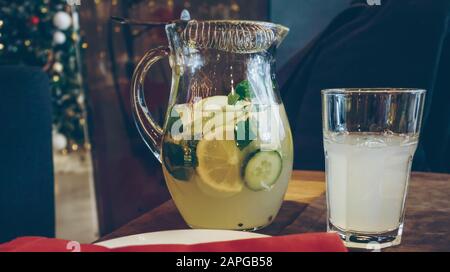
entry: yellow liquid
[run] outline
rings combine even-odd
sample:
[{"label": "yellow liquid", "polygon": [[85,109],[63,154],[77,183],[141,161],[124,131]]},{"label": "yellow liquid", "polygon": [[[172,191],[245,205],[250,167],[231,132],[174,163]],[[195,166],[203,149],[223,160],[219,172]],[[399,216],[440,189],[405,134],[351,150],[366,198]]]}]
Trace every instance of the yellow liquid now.
[{"label": "yellow liquid", "polygon": [[[177,207],[187,224],[193,228],[223,229],[238,230],[252,230],[259,229],[268,225],[274,220],[282,204],[289,180],[291,176],[293,160],[293,149],[292,138],[290,129],[283,105],[276,105],[275,122],[272,121],[273,129],[278,129],[280,136],[276,137],[279,140],[271,140],[271,144],[276,151],[281,155],[282,163],[282,167],[281,172],[278,178],[271,188],[267,190],[255,191],[251,190],[244,185],[241,191],[232,195],[225,194],[223,195],[219,192],[213,192],[206,190],[200,177],[196,170],[188,180],[177,180],[172,176],[163,163],[163,170],[168,188]],[[254,148],[258,149],[271,150],[271,146],[261,145],[261,141],[258,137],[252,144]],[[166,135],[165,141],[172,141],[169,135]]]}]

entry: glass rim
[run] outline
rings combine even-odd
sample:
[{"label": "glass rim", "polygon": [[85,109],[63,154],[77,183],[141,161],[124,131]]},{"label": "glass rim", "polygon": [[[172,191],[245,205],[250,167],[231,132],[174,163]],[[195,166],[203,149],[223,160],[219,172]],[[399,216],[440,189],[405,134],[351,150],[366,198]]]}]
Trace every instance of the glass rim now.
[{"label": "glass rim", "polygon": [[424,89],[416,88],[334,88],[332,89],[325,89],[321,91],[322,95],[345,94],[420,94],[428,92]]}]

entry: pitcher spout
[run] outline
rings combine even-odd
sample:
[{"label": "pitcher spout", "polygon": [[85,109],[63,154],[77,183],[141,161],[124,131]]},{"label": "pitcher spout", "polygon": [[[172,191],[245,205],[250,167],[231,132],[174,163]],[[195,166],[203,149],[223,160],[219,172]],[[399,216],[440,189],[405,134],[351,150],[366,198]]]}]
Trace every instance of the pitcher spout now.
[{"label": "pitcher spout", "polygon": [[274,25],[277,37],[275,41],[274,42],[276,47],[278,47],[284,40],[288,34],[290,30],[289,28],[282,25],[276,24]]}]

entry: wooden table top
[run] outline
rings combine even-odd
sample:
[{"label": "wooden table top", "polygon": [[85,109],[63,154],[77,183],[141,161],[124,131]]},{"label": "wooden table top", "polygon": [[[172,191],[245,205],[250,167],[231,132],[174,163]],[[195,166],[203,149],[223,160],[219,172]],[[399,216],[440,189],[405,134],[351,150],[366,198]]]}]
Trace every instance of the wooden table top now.
[{"label": "wooden table top", "polygon": [[[383,251],[450,251],[450,175],[429,173],[412,173],[406,205],[406,217],[404,231],[401,245]],[[259,232],[270,235],[280,235],[311,232],[322,232],[326,230],[325,176],[323,172],[303,171],[294,171],[283,204],[277,217],[273,223]],[[189,228],[183,220],[171,199],[160,206],[150,211],[108,235],[101,237],[101,241],[119,237],[142,233],[166,230],[183,229]]]}]

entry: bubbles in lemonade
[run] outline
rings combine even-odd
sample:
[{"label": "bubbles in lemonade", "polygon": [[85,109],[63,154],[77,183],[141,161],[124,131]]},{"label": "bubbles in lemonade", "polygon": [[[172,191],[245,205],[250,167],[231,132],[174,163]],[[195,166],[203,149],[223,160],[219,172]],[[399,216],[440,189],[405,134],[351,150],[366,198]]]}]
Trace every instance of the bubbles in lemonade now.
[{"label": "bubbles in lemonade", "polygon": [[163,169],[167,184],[176,205],[186,222],[193,228],[248,229],[257,229],[270,224],[277,214],[282,202],[291,175],[293,159],[291,134],[283,104],[256,105],[246,101],[232,101],[226,96],[212,96],[190,104],[174,105],[174,111],[168,119],[162,152]]},{"label": "bubbles in lemonade", "polygon": [[404,192],[407,187],[412,158],[417,146],[418,140],[416,136],[397,135],[392,133],[375,134],[367,133],[337,133],[332,134],[325,134],[324,143],[326,157],[328,202],[331,224],[343,230],[349,230],[359,232],[384,232],[394,230],[399,227],[403,212],[404,198]]}]

